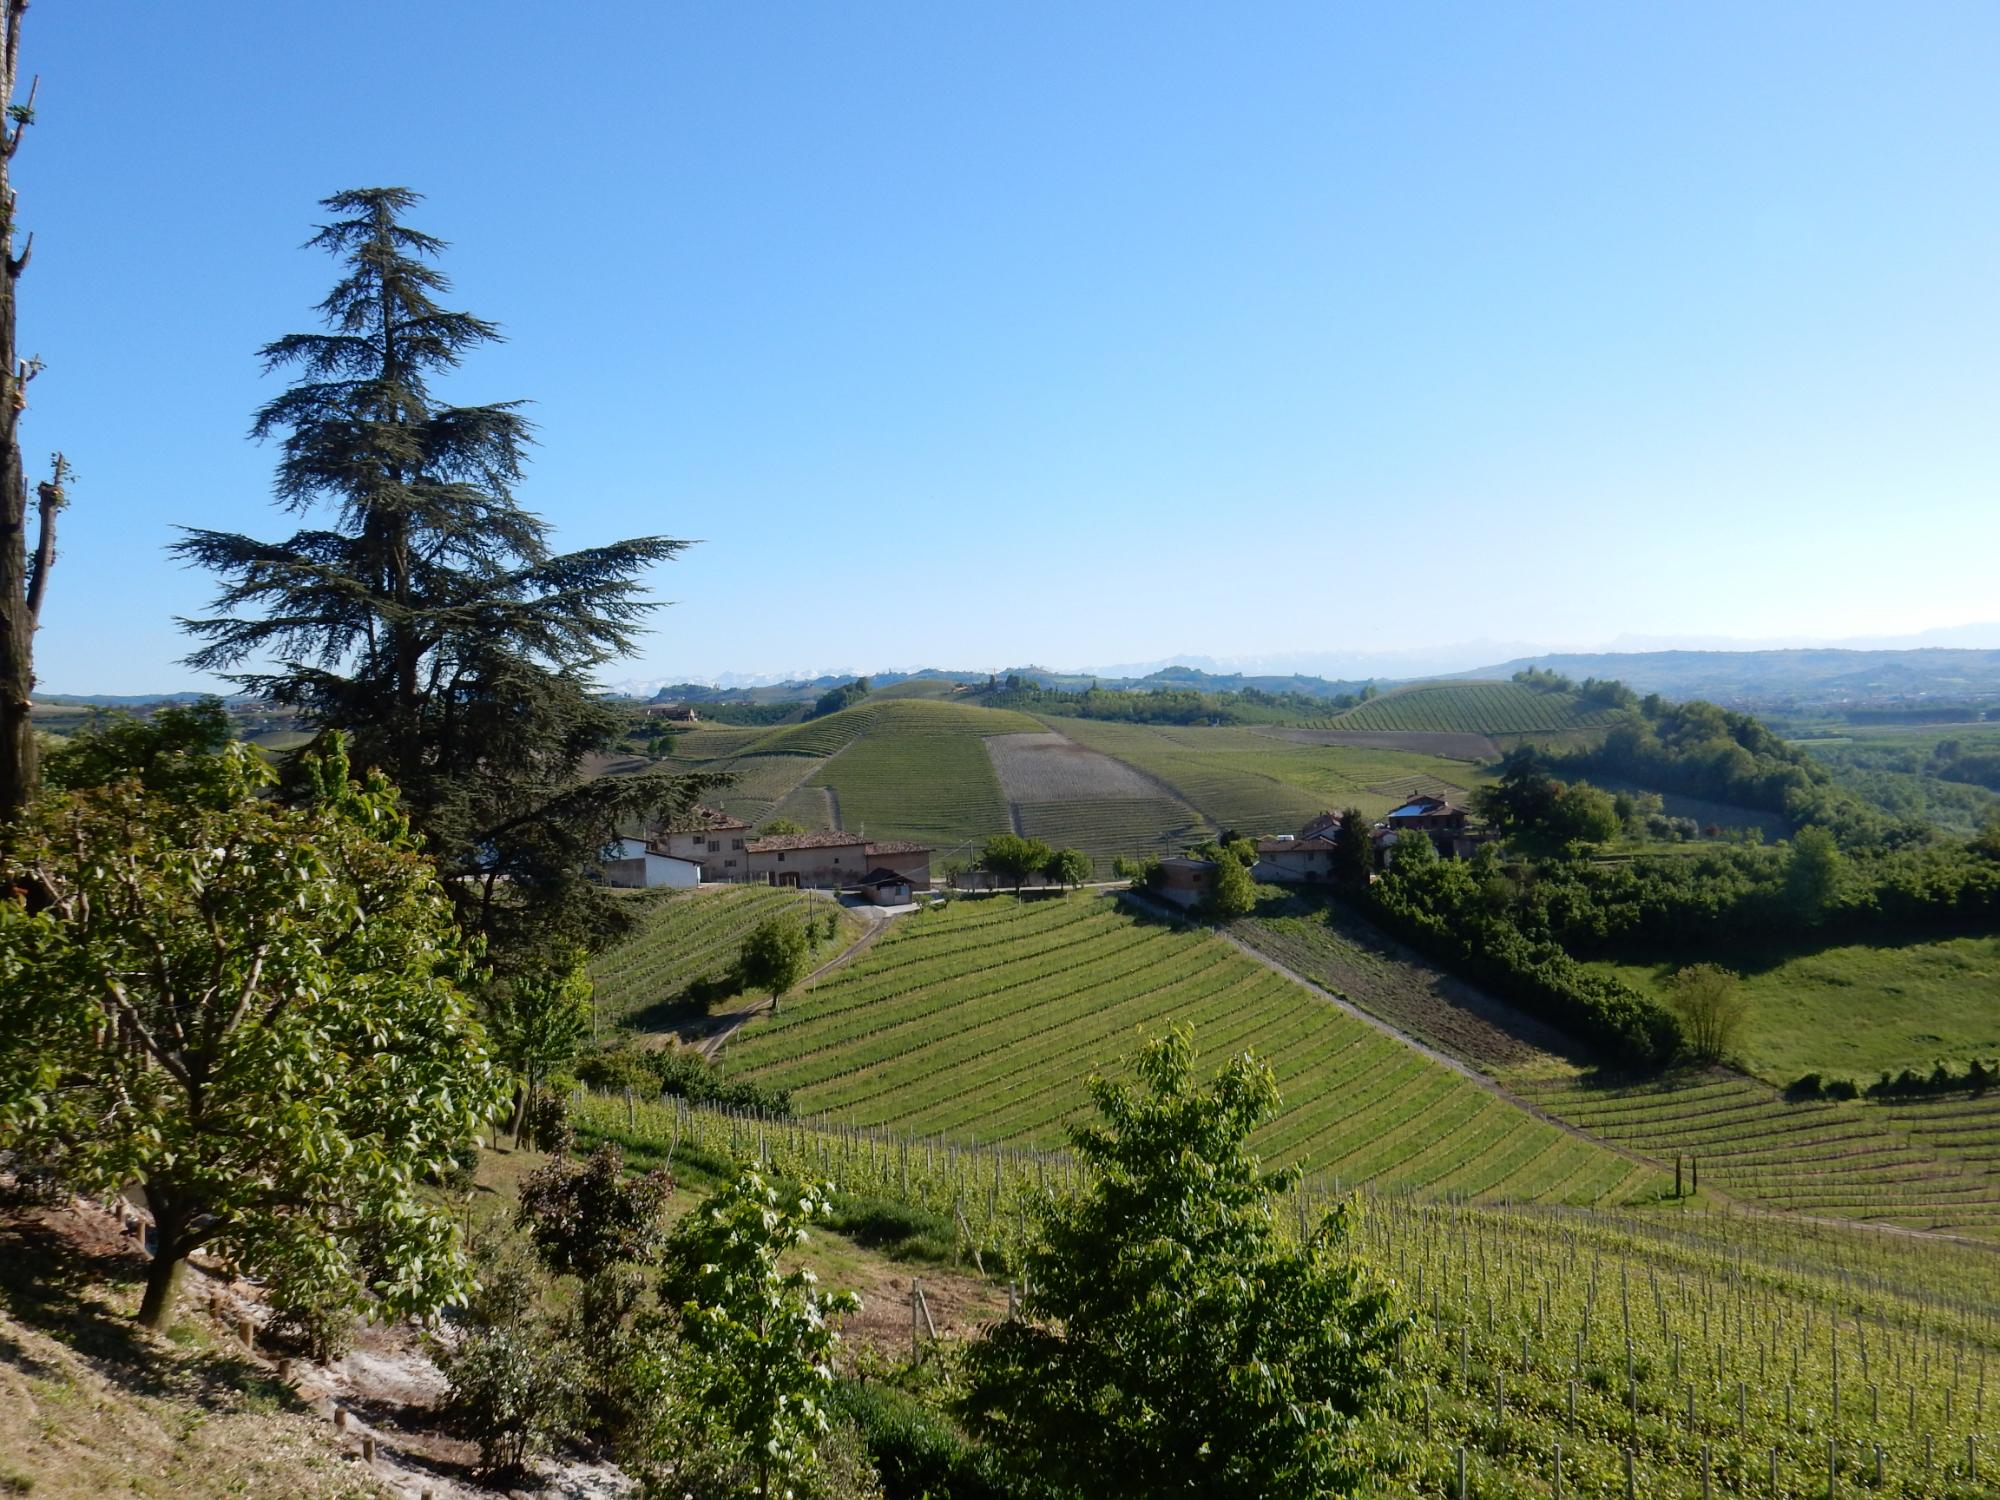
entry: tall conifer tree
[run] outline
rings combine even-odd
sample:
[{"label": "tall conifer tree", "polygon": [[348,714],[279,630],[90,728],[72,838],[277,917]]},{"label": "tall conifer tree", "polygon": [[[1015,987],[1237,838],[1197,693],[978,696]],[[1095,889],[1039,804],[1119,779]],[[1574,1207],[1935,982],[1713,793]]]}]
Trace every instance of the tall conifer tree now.
[{"label": "tall conifer tree", "polygon": [[280,442],[276,501],[294,514],[330,509],[331,521],[270,544],[237,534],[189,528],[175,552],[223,577],[212,617],[182,623],[205,643],[186,660],[351,735],[357,761],[390,774],[439,858],[466,927],[484,936],[502,969],[529,967],[565,946],[598,944],[619,930],[617,910],[583,875],[622,820],[689,801],[709,782],[662,775],[585,779],[584,758],[614,741],[619,718],[596,698],[591,671],[628,652],[651,603],[640,592],[644,569],[678,555],[688,543],[650,536],[559,555],[548,547],[549,525],[514,499],[531,433],[518,401],[458,407],[434,399],[429,379],[458,367],[468,351],[501,338],[493,323],[439,305],[450,284],[434,263],[445,244],[402,221],[420,196],[402,187],[347,190],[323,201],[333,218],[308,243],[341,259],[346,273],[319,307],[327,331],[287,335],[261,350],[267,371],[294,370],[299,380],[257,413],[252,436]]}]

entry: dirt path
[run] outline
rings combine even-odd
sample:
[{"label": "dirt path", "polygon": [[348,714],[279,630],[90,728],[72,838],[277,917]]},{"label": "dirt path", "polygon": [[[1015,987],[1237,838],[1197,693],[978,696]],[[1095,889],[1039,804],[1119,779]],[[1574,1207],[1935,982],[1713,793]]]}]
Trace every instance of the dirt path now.
[{"label": "dirt path", "polygon": [[[717,1058],[723,1046],[751,1020],[773,1008],[773,1000],[767,996],[751,1004],[723,1015],[708,1018],[702,1031],[691,1036],[685,1030],[681,1033],[684,1040],[693,1040],[702,1054],[712,1062]],[[848,964],[874,944],[888,928],[894,917],[869,907],[849,908],[867,924],[864,932],[837,955],[809,973],[801,983],[807,986]]]}]

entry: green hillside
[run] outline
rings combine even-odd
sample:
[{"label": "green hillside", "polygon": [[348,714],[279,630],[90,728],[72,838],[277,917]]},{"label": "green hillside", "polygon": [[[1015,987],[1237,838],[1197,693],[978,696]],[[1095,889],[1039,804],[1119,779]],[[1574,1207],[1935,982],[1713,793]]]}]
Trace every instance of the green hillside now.
[{"label": "green hillside", "polygon": [[[1749,1069],[1772,1083],[1787,1084],[1810,1070],[1870,1083],[1882,1071],[1913,1069],[1927,1074],[1936,1061],[2000,1056],[2000,936],[1986,935],[1898,943],[1799,945],[1746,946],[1729,956],[1729,966],[1741,973],[1751,1013],[1743,1060]],[[1593,963],[1645,992],[1660,994],[1679,964]]]},{"label": "green hillside", "polygon": [[994,897],[899,921],[889,935],[779,1018],[754,1025],[728,1051],[731,1073],[788,1090],[799,1108],[855,1122],[942,1136],[1053,1145],[1085,1108],[1082,1079],[1092,1068],[1112,1068],[1140,1038],[1179,1020],[1194,1024],[1202,1048],[1215,1055],[1250,1046],[1272,1061],[1286,1094],[1287,1107],[1260,1137],[1264,1152],[1354,1182],[1496,1199],[1582,1203],[1618,1202],[1659,1192],[1660,1171],[1568,1135],[1256,963],[1216,937],[1134,919],[1109,898],[1080,895],[1023,902]]},{"label": "green hillside", "polygon": [[677,769],[730,772],[738,784],[708,800],[752,824],[783,816],[809,827],[837,826],[867,832],[871,837],[921,839],[944,849],[1009,829],[1009,816],[983,748],[983,737],[1040,728],[1024,715],[917,697],[873,698],[858,706],[799,724],[763,730],[705,729],[683,735],[668,765]]},{"label": "green hillside", "polygon": [[1596,705],[1581,704],[1573,694],[1544,692],[1513,682],[1424,683],[1388,692],[1328,721],[1336,728],[1357,731],[1460,732],[1490,735],[1534,734],[1592,728],[1610,722],[1610,711]]}]

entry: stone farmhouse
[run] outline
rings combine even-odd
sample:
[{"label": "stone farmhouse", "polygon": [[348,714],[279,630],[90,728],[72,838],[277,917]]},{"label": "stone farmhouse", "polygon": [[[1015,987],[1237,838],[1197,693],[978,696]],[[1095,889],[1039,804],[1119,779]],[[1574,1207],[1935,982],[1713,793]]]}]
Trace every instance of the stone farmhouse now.
[{"label": "stone farmhouse", "polygon": [[931,889],[930,847],[913,841],[870,841],[860,834],[837,830],[755,837],[749,823],[713,809],[700,806],[676,822],[658,827],[647,840],[622,839],[619,859],[604,866],[607,883],[618,885],[679,885],[750,882],[777,886],[822,889],[860,888],[877,900],[867,883],[881,876],[909,891]]},{"label": "stone farmhouse", "polygon": [[[1407,832],[1425,833],[1442,857],[1468,859],[1480,844],[1492,840],[1491,832],[1471,825],[1469,812],[1446,799],[1422,793],[1411,797],[1373,825],[1369,837],[1376,854],[1391,861],[1395,844]],[[1339,836],[1339,815],[1324,811],[1295,833],[1263,837],[1256,842],[1257,861],[1252,870],[1254,878],[1275,883],[1310,883],[1330,881],[1334,875],[1334,856]]]}]

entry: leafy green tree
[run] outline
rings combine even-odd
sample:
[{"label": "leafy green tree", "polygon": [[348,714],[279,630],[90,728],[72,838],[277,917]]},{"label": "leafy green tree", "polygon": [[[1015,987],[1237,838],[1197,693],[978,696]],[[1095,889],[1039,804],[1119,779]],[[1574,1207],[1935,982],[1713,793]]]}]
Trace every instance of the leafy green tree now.
[{"label": "leafy green tree", "polygon": [[804,826],[793,820],[785,818],[775,818],[761,825],[757,830],[757,837],[771,837],[801,834],[807,832]]},{"label": "leafy green tree", "polygon": [[1427,833],[1417,830],[1404,829],[1387,849],[1388,866],[1391,873],[1400,872],[1405,879],[1427,866],[1435,865],[1440,861],[1435,846]]},{"label": "leafy green tree", "polygon": [[1216,862],[1213,883],[1207,901],[1208,913],[1217,920],[1227,921],[1247,915],[1254,907],[1256,899],[1255,883],[1245,865],[1232,855],[1225,852],[1224,858]]},{"label": "leafy green tree", "polygon": [[345,274],[320,306],[327,331],[286,335],[263,348],[266,370],[295,369],[302,378],[257,413],[253,434],[280,441],[276,501],[293,514],[332,513],[279,542],[191,527],[173,550],[223,579],[210,617],[183,623],[203,643],[187,660],[273,702],[294,705],[320,727],[349,731],[358,764],[383,770],[401,787],[412,822],[428,839],[464,926],[485,940],[489,959],[502,974],[571,946],[594,948],[630,925],[630,912],[585,875],[621,825],[688,805],[713,779],[656,773],[586,779],[585,757],[614,747],[625,725],[619,710],[597,697],[590,673],[629,651],[652,603],[642,597],[643,573],[687,544],[651,536],[559,554],[549,548],[550,525],[515,500],[531,432],[517,401],[459,407],[436,400],[430,382],[500,336],[494,324],[438,304],[450,284],[433,263],[444,243],[403,222],[419,195],[398,187],[340,192],[323,203],[333,216],[310,243],[342,260]]},{"label": "leafy green tree", "polygon": [[1824,828],[1813,826],[1801,829],[1793,838],[1785,872],[1786,897],[1797,918],[1806,925],[1816,925],[1823,919],[1838,897],[1844,861],[1833,835]]},{"label": "leafy green tree", "polygon": [[1365,890],[1374,871],[1372,830],[1360,810],[1351,807],[1341,812],[1332,863],[1336,880],[1343,887]]},{"label": "leafy green tree", "polygon": [[740,950],[738,971],[747,987],[764,990],[770,994],[775,1014],[781,998],[804,978],[809,966],[811,945],[803,927],[795,915],[785,913],[766,919],[747,935]]},{"label": "leafy green tree", "polygon": [[1688,1051],[1703,1061],[1718,1061],[1739,1047],[1747,1031],[1750,1011],[1747,996],[1743,995],[1738,975],[1710,962],[1681,968],[1671,977],[1667,989],[1667,1002],[1679,1022]]},{"label": "leafy green tree", "polygon": [[807,717],[817,718],[849,708],[865,699],[873,689],[869,677],[860,677],[849,683],[829,690],[818,698]]},{"label": "leafy green tree", "polygon": [[635,1361],[633,1385],[653,1398],[640,1404],[652,1415],[640,1443],[648,1459],[662,1466],[702,1448],[748,1472],[758,1496],[782,1495],[813,1472],[821,1444],[831,1430],[832,1359],[839,1339],[828,1318],[858,1310],[860,1299],[850,1292],[821,1293],[810,1269],[782,1269],[781,1260],[806,1242],[810,1225],[831,1215],[831,1184],[813,1184],[785,1193],[753,1163],[679,1223],[669,1243],[659,1295],[673,1313],[675,1338],[659,1340]]},{"label": "leafy green tree", "polygon": [[543,1297],[547,1285],[517,1248],[487,1252],[458,1337],[432,1341],[432,1353],[449,1386],[444,1409],[477,1436],[484,1471],[493,1478],[524,1476],[530,1460],[580,1433],[586,1415],[577,1348],[562,1334]]},{"label": "leafy green tree", "polygon": [[1054,851],[1042,841],[1010,833],[989,838],[984,845],[981,862],[983,868],[1005,878],[1011,878],[1017,895],[1026,879],[1044,870]]},{"label": "leafy green tree", "polygon": [[1276,1111],[1280,1098],[1268,1066],[1240,1054],[1206,1085],[1196,1078],[1192,1035],[1180,1028],[1148,1045],[1137,1061],[1141,1092],[1095,1077],[1089,1085],[1101,1122],[1072,1131],[1074,1147],[1091,1169],[1082,1192],[1044,1207],[1025,1262],[1032,1293],[1025,1318],[999,1323],[968,1351],[963,1415],[973,1431],[1037,1476],[1092,1496],[1319,1496],[1348,1493],[1372,1475],[1351,1441],[1360,1422],[1393,1391],[1395,1355],[1408,1326],[1389,1289],[1347,1246],[1349,1207],[1325,1216],[1304,1246],[1287,1243],[1278,1231],[1279,1196],[1297,1179],[1294,1171],[1265,1172],[1247,1142]]},{"label": "leafy green tree", "polygon": [[592,984],[583,953],[572,951],[567,960],[539,972],[518,974],[495,989],[488,1002],[488,1024],[495,1056],[518,1078],[512,1128],[520,1145],[537,1091],[576,1058],[593,1025]]},{"label": "leafy green tree", "polygon": [[1079,887],[1090,879],[1093,869],[1091,857],[1082,850],[1074,848],[1061,848],[1053,851],[1040,870],[1045,879],[1060,886]]},{"label": "leafy green tree", "polygon": [[461,988],[471,968],[448,902],[393,793],[379,777],[353,785],[337,737],[310,765],[312,798],[294,807],[267,796],[270,774],[249,748],[235,744],[208,758],[205,783],[161,797],[133,778],[42,799],[20,831],[0,883],[38,898],[0,900],[0,1148],[51,1168],[86,1194],[139,1184],[158,1236],[139,1319],[150,1328],[168,1323],[186,1256],[205,1246],[254,1271],[283,1267],[291,1283],[360,1290],[364,1273],[392,1312],[430,1312],[462,1295],[467,1285],[452,1226],[418,1191],[500,1109],[505,1091]]}]

